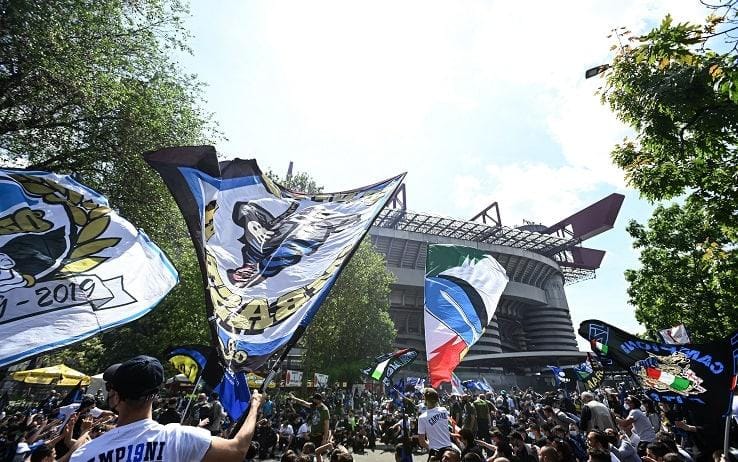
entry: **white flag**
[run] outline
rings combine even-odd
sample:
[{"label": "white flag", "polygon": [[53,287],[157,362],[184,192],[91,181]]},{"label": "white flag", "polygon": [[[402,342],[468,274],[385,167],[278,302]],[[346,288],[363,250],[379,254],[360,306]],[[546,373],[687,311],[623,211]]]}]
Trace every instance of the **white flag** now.
[{"label": "white flag", "polygon": [[665,343],[670,344],[686,344],[691,343],[690,339],[688,335],[686,327],[682,323],[676,326],[668,329],[664,329],[660,331],[660,334]]},{"label": "white flag", "polygon": [[179,276],[164,254],[147,237],[111,209],[105,197],[67,176],[41,172],[0,170],[0,339],[0,366],[4,366],[41,353],[77,342],[103,331],[132,321],[150,312],[177,283]]}]

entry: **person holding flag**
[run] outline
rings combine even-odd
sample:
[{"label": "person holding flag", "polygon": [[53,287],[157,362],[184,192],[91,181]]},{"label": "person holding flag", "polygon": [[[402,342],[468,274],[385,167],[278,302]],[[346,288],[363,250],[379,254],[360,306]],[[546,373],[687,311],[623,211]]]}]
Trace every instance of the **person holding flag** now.
[{"label": "person holding flag", "polygon": [[262,403],[262,395],[257,391],[253,392],[248,415],[244,423],[232,439],[226,439],[213,436],[205,429],[176,424],[162,425],[152,419],[152,404],[164,382],[164,372],[161,364],[157,359],[147,356],[138,356],[125,362],[112,365],[104,372],[103,377],[108,394],[108,407],[119,414],[116,427],[83,445],[73,453],[70,460],[76,462],[95,460],[143,460],[171,460],[217,462],[229,461],[242,462],[247,454],[255,430],[257,413]]}]

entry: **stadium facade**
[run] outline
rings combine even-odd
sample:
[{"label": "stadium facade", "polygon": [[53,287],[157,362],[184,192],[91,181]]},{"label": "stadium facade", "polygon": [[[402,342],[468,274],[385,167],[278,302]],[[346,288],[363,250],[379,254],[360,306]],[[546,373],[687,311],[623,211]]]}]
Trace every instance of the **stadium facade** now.
[{"label": "stadium facade", "polygon": [[[602,262],[604,251],[583,247],[581,242],[613,227],[624,197],[619,194],[613,194],[551,226],[529,224],[518,227],[502,226],[498,206],[495,202],[469,221],[412,212],[406,209],[404,186],[376,221],[369,234],[373,245],[386,257],[387,267],[397,276],[390,295],[390,313],[398,332],[396,343],[398,347],[413,347],[425,354],[423,318],[423,290],[426,253],[428,244],[437,243],[471,246],[488,252],[495,257],[506,270],[509,281],[486,333],[471,349],[457,371],[500,372],[510,374],[527,374],[540,370],[548,364],[573,364],[582,360],[584,354],[579,352],[565,292],[566,285],[592,278]],[[415,367],[425,367],[424,361]]]}]

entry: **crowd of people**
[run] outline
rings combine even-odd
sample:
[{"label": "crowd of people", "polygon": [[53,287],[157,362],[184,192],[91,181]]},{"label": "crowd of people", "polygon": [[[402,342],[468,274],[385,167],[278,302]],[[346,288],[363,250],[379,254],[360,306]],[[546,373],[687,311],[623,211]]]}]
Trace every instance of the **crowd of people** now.
[{"label": "crowd of people", "polygon": [[721,458],[705,445],[700,428],[677,406],[653,402],[624,386],[573,395],[561,390],[539,393],[529,388],[452,395],[431,389],[389,390],[388,394],[366,390],[328,389],[308,395],[308,400],[280,390],[269,395],[254,392],[248,416],[240,427],[229,419],[217,393],[167,396],[160,390],[164,380],[162,365],[154,358],[138,357],[108,369],[104,375],[108,397],[84,395],[80,402],[68,403],[54,390],[33,405],[18,409],[7,407],[0,415],[0,461],[104,461],[229,460],[279,459],[284,462],[351,462],[353,455],[374,451],[393,451],[397,462],[417,460],[437,462],[695,462]]}]

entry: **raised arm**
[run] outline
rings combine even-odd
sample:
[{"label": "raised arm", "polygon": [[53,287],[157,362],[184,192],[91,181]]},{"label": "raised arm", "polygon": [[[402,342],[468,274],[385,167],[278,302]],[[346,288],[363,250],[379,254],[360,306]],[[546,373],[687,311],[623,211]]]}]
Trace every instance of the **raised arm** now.
[{"label": "raised arm", "polygon": [[203,462],[243,462],[254,434],[257,416],[262,403],[263,397],[258,391],[254,391],[252,397],[247,417],[244,423],[236,435],[231,439],[226,439],[213,436],[210,447],[203,458]]}]

